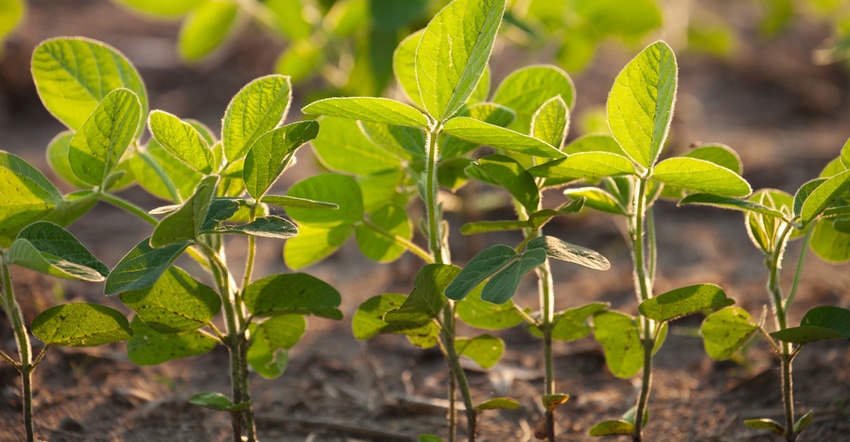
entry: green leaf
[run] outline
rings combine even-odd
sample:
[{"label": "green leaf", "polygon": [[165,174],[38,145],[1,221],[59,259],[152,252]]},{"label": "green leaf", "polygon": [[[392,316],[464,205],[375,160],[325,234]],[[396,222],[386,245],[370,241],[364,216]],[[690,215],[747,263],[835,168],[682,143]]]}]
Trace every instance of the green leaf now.
[{"label": "green leaf", "polygon": [[799,434],[802,430],[813,422],[814,410],[809,410],[806,414],[799,418],[795,424],[793,429],[795,433]]},{"label": "green leaf", "polygon": [[378,262],[389,262],[398,259],[407,249],[394,238],[388,236],[388,234],[409,241],[413,235],[411,223],[404,208],[396,205],[388,205],[371,214],[370,223],[357,226],[355,232],[357,243],[362,253],[368,258]]},{"label": "green leaf", "polygon": [[[249,209],[243,200],[239,200],[218,198],[213,198],[209,205],[200,228],[200,233],[214,232],[225,228],[221,227],[221,222],[227,220],[232,220],[236,222],[238,217],[248,220],[249,215]],[[254,216],[261,216],[265,213],[264,209],[261,205]],[[245,213],[240,215],[240,206]]]},{"label": "green leaf", "polygon": [[705,160],[686,157],[676,157],[664,160],[657,164],[652,173],[652,177],[667,185],[692,191],[704,193],[710,193],[723,196],[742,197],[749,195],[752,191],[750,185],[741,177],[733,171]]},{"label": "green leaf", "polygon": [[758,330],[759,326],[745,310],[735,307],[727,307],[708,316],[701,325],[700,334],[703,335],[706,352],[712,358],[718,360],[728,359],[749,340],[752,335]]},{"label": "green leaf", "polygon": [[152,286],[167,269],[188,246],[189,242],[177,243],[155,249],[150,246],[150,238],[145,238],[123,257],[110,273],[106,280],[104,291],[106,295],[113,295],[124,291],[141,289]]},{"label": "green leaf", "polygon": [[429,23],[422,36],[415,53],[415,67],[416,79],[424,107],[428,113],[438,121],[443,121],[461,108],[475,88],[486,66],[505,8],[505,2],[501,0],[454,0],[437,14]]},{"label": "green leaf", "polygon": [[213,175],[206,177],[199,183],[194,195],[185,201],[178,209],[164,217],[155,227],[150,240],[150,245],[155,248],[171,244],[196,240],[204,229],[204,224],[216,187],[219,178]]},{"label": "green leaf", "polygon": [[476,143],[515,152],[547,158],[559,158],[567,156],[543,141],[526,135],[472,118],[460,116],[447,121],[443,128],[443,132],[462,139]]},{"label": "green leaf", "polygon": [[443,442],[443,440],[439,437],[435,435],[431,434],[424,434],[419,436],[418,441],[419,442]]},{"label": "green leaf", "polygon": [[531,121],[531,135],[560,150],[568,131],[569,127],[569,109],[563,98],[559,95],[543,103],[534,114]]},{"label": "green leaf", "polygon": [[[33,52],[32,61],[32,72],[37,91],[45,107],[59,120],[69,128],[75,131],[79,130],[85,121],[107,94],[118,88],[126,88],[135,93],[141,105],[141,115],[148,115],[148,101],[146,91],[138,73],[125,56],[113,48],[98,41],[76,37],[60,37],[43,41]],[[134,134],[140,134],[144,126],[141,120]]]},{"label": "green leaf", "polygon": [[459,273],[460,269],[454,266],[441,264],[429,264],[419,270],[414,281],[414,288],[401,307],[386,314],[383,319],[389,323],[399,323],[423,325],[439,315],[447,301],[444,295],[447,286]]},{"label": "green leaf", "polygon": [[279,239],[287,239],[295,237],[298,233],[297,227],[289,221],[283,218],[273,215],[255,219],[249,223],[245,224],[220,228],[213,230],[205,230],[204,233],[230,233],[243,234],[260,237]]},{"label": "green leaf", "polygon": [[608,120],[613,135],[628,156],[645,168],[650,168],[656,161],[662,150],[671,122],[677,86],[677,64],[672,49],[662,40],[649,46],[628,63],[617,77],[608,98],[607,109]]},{"label": "green leaf", "polygon": [[574,199],[585,198],[585,205],[596,210],[617,215],[626,215],[627,211],[612,194],[604,190],[593,187],[587,187],[583,188],[565,189],[564,195]]},{"label": "green leaf", "polygon": [[740,156],[732,149],[728,146],[719,143],[713,144],[701,145],[686,153],[685,157],[701,159],[729,169],[739,175],[743,173],[743,168]]},{"label": "green leaf", "polygon": [[350,225],[361,221],[364,217],[361,192],[356,180],[352,177],[334,174],[319,174],[295,183],[288,192],[288,196],[311,200],[328,202],[338,205],[339,209],[305,209],[293,207],[287,210],[288,215],[301,225],[308,224],[314,227],[330,227],[344,225]]},{"label": "green leaf", "polygon": [[407,170],[400,168],[395,170],[390,170],[377,174],[369,176],[357,178],[363,197],[364,212],[369,213],[373,213],[373,218],[375,213],[384,210],[386,206],[391,205],[402,207],[407,204],[412,193],[412,183]]},{"label": "green leaf", "polygon": [[[177,159],[160,144],[155,139],[151,139],[144,152],[134,155],[130,158],[130,166],[133,176],[141,187],[152,194],[162,199],[176,203],[180,203],[192,195],[196,186],[204,175]],[[172,195],[169,189],[156,169],[161,171],[172,184],[177,195],[176,200]]]},{"label": "green leaf", "polygon": [[562,148],[563,152],[569,155],[585,152],[604,152],[616,154],[622,157],[627,156],[623,150],[614,138],[607,134],[592,133],[579,137]]},{"label": "green leaf", "polygon": [[298,236],[290,239],[285,243],[283,254],[286,265],[293,269],[299,269],[316,263],[334,252],[348,240],[355,232],[355,228],[350,223],[331,227],[314,227],[308,224],[298,226]]},{"label": "green leaf", "polygon": [[819,215],[842,194],[850,187],[850,170],[846,170],[828,179],[811,192],[803,203],[801,213],[801,222],[804,226],[808,224]]},{"label": "green leaf", "polygon": [[408,105],[386,98],[362,97],[336,97],[316,101],[303,108],[302,112],[309,115],[324,115],[394,125],[422,128],[427,128],[429,124],[427,117],[418,110]]},{"label": "green leaf", "polygon": [[471,165],[467,170],[469,174],[476,177],[483,174],[486,182],[494,182],[507,190],[513,197],[520,204],[530,213],[537,211],[539,207],[540,197],[538,189],[533,177],[525,170],[521,164],[512,158],[503,155],[493,154],[480,159]]},{"label": "green leaf", "polygon": [[461,300],[477,286],[491,276],[511,262],[515,260],[518,256],[514,249],[505,245],[495,245],[488,248],[474,256],[459,273],[457,277],[447,286],[445,293],[446,297],[453,300]]},{"label": "green leaf", "polygon": [[63,346],[80,347],[97,346],[129,339],[132,334],[129,323],[121,312],[102,305],[79,302],[74,302],[49,308],[38,315],[33,321],[31,327],[32,333],[45,344]]},{"label": "green leaf", "polygon": [[190,403],[194,405],[219,411],[228,411],[233,404],[230,398],[225,395],[215,392],[204,392],[193,395],[189,400]]},{"label": "green leaf", "polygon": [[850,169],[850,138],[845,143],[841,150],[840,155],[840,160],[844,167]]},{"label": "green leaf", "polygon": [[718,286],[713,284],[699,284],[675,289],[649,299],[641,303],[638,308],[641,314],[653,320],[661,322],[668,321],[709,309],[717,309],[733,305],[735,301],[727,297],[725,292]]},{"label": "green leaf", "polygon": [[590,429],[588,434],[592,436],[605,436],[628,435],[633,435],[635,432],[634,424],[621,420],[606,420],[595,425]]},{"label": "green leaf", "polygon": [[116,2],[132,8],[133,10],[157,17],[164,18],[173,18],[182,16],[189,12],[204,0],[182,0],[178,1],[170,0],[115,0]]},{"label": "green leaf", "polygon": [[132,141],[141,120],[141,106],[135,94],[128,89],[118,88],[106,95],[72,138],[69,145],[68,158],[72,172],[78,179],[93,186],[102,186],[108,176],[113,170]]},{"label": "green leaf", "polygon": [[593,330],[595,338],[603,348],[607,364],[612,373],[619,378],[628,378],[634,376],[643,366],[644,352],[637,326],[633,317],[619,312],[609,310],[597,313],[593,317]]},{"label": "green leaf", "polygon": [[100,195],[95,190],[80,190],[66,195],[60,203],[45,217],[40,220],[55,223],[61,226],[68,226],[90,210],[99,200]]},{"label": "green leaf", "polygon": [[182,59],[190,62],[199,60],[210,54],[224,43],[233,32],[238,22],[239,8],[236,3],[212,0],[203,2],[189,14],[182,24],[178,38],[178,51]]},{"label": "green leaf", "polygon": [[281,127],[267,132],[259,137],[250,147],[245,158],[243,176],[246,188],[251,196],[259,200],[276,181],[288,165],[297,148],[316,137],[319,131],[319,124],[315,121],[303,121]]},{"label": "green leaf", "polygon": [[78,279],[95,282],[103,281],[109,272],[108,268],[88,251],[72,234],[55,224],[48,222],[38,221],[22,229],[17,238],[7,252],[7,258],[9,263],[57,277]]},{"label": "green leaf", "polygon": [[720,196],[711,194],[703,194],[699,193],[688,195],[677,204],[680,205],[692,204],[710,206],[725,209],[757,213],[781,219],[785,219],[784,214],[779,210],[774,209],[752,201],[729,197]]},{"label": "green leaf", "polygon": [[510,264],[502,270],[496,273],[484,287],[482,291],[481,299],[490,302],[497,304],[503,304],[512,297],[516,291],[520,281],[525,275],[536,267],[544,263],[546,259],[546,254],[544,250],[528,250],[521,256],[519,260]]},{"label": "green leaf", "polygon": [[[569,75],[558,67],[551,65],[534,65],[512,71],[501,83],[495,91],[492,101],[512,109],[517,113],[517,117],[511,128],[522,133],[529,133],[534,114],[548,101],[560,96],[567,108],[572,108],[575,102],[575,87]],[[561,146],[549,143],[556,147]]]},{"label": "green leaf", "polygon": [[154,137],[164,148],[181,161],[193,169],[204,174],[208,174],[217,170],[218,166],[214,164],[213,154],[202,135],[190,124],[182,121],[174,115],[159,110],[151,111],[148,119],[151,132]]},{"label": "green leaf", "polygon": [[128,356],[132,362],[138,365],[157,365],[164,362],[175,359],[205,354],[215,348],[218,343],[216,339],[198,330],[194,330],[180,333],[160,333],[149,327],[136,315],[130,324],[134,335],[127,341],[127,350]]},{"label": "green leaf", "polygon": [[413,158],[424,159],[426,155],[425,148],[425,135],[422,129],[418,128],[363,121],[359,121],[358,124],[362,132],[371,142],[397,157],[408,160]]},{"label": "green leaf", "polygon": [[0,246],[8,247],[21,229],[32,223],[48,215],[56,205],[62,201],[62,196],[44,175],[21,158],[0,150]]},{"label": "green leaf", "polygon": [[456,348],[459,355],[468,357],[474,361],[480,366],[485,369],[492,368],[499,360],[504,352],[504,342],[499,338],[490,335],[484,334],[471,339],[459,338],[455,341]]},{"label": "green leaf", "polygon": [[[455,117],[469,117],[493,125],[501,127],[505,127],[515,120],[516,115],[514,111],[504,106],[492,103],[479,103],[474,105],[465,107],[458,111]],[[443,134],[441,143],[440,156],[443,159],[447,159],[461,156],[479,147],[480,143],[468,141],[456,137]]]},{"label": "green leaf", "polygon": [[759,419],[749,419],[744,421],[745,425],[751,428],[765,430],[769,430],[777,434],[781,435],[785,435],[786,431],[783,426],[774,420],[765,418]]},{"label": "green leaf", "polygon": [[283,121],[289,108],[292,95],[289,77],[278,75],[269,75],[253,80],[242,88],[231,100],[227,107],[222,123],[222,140],[224,147],[225,158],[231,162],[244,156],[252,145],[264,134],[270,131]]},{"label": "green leaf", "polygon": [[771,336],[779,340],[801,345],[822,340],[845,338],[850,337],[850,310],[833,306],[819,306],[808,311],[803,318],[799,327],[788,328],[771,333]]},{"label": "green leaf", "polygon": [[341,300],[339,292],[326,283],[310,275],[301,273],[279,274],[263,278],[252,283],[243,289],[243,299],[249,311],[256,316],[272,316],[295,313],[300,314],[311,314],[332,319],[342,319],[342,314],[338,309]]},{"label": "green leaf", "polygon": [[793,212],[795,217],[801,216],[803,205],[805,201],[813,191],[826,181],[827,178],[820,178],[812,179],[799,187],[793,198]]},{"label": "green leaf", "polygon": [[0,3],[0,10],[3,14],[0,14],[0,43],[18,26],[25,14],[25,3],[21,0],[2,0]]},{"label": "green leaf", "polygon": [[598,302],[570,309],[555,315],[553,318],[552,339],[562,341],[571,341],[580,339],[586,336],[592,332],[592,328],[587,324],[589,318],[609,307],[609,303],[605,302]]},{"label": "green leaf", "polygon": [[490,330],[498,330],[510,328],[518,325],[524,322],[523,316],[517,311],[514,303],[510,300],[502,304],[496,304],[481,300],[481,290],[484,286],[480,285],[474,289],[464,298],[456,304],[457,313],[459,318],[465,323],[473,327]]},{"label": "green leaf", "polygon": [[288,354],[286,350],[294,346],[302,337],[306,329],[306,322],[303,315],[281,315],[269,318],[259,324],[253,323],[249,326],[251,340],[247,355],[248,362],[255,371],[267,379],[275,378],[283,374],[288,362]]},{"label": "green leaf", "polygon": [[490,232],[494,232],[514,230],[521,230],[529,227],[529,223],[526,221],[479,221],[481,222],[468,223],[462,226],[461,231],[462,235],[467,235]]},{"label": "green leaf", "polygon": [[269,195],[265,195],[259,200],[264,203],[285,208],[316,209],[338,209],[339,206],[333,203],[324,202],[289,196]]},{"label": "green leaf", "polygon": [[389,154],[386,149],[377,145],[366,136],[361,130],[356,121],[337,117],[326,117],[321,120],[319,134],[312,144],[322,164],[332,170],[360,175],[371,175],[389,170],[400,169],[402,164],[400,159],[397,155]]},{"label": "green leaf", "polygon": [[407,298],[407,296],[399,294],[383,294],[369,298],[358,307],[352,318],[352,329],[354,337],[359,340],[363,340],[370,339],[387,329],[389,324],[383,320],[385,314],[402,306]]},{"label": "green leaf", "polygon": [[52,170],[60,177],[69,183],[77,187],[84,188],[91,187],[87,183],[77,178],[72,169],[69,159],[70,144],[71,140],[74,136],[74,132],[69,130],[65,130],[56,135],[48,144],[46,155],[47,162]]},{"label": "green leaf", "polygon": [[608,270],[610,267],[610,262],[602,255],[590,249],[575,245],[554,237],[548,236],[543,236],[532,240],[528,242],[527,247],[529,250],[536,249],[543,249],[548,257],[558,260],[572,263],[580,265],[584,267],[596,270]]},{"label": "green leaf", "polygon": [[417,81],[415,63],[416,51],[425,29],[424,28],[403,39],[399,44],[393,54],[393,71],[397,79],[409,101],[421,108],[423,107],[421,95]]},{"label": "green leaf", "polygon": [[579,152],[567,157],[544,163],[527,170],[532,176],[546,178],[546,185],[554,185],[566,183],[580,179],[594,181],[607,176],[632,175],[636,174],[634,166],[630,160],[617,154],[605,152]]},{"label": "green leaf", "polygon": [[520,404],[516,401],[512,399],[506,398],[496,398],[484,402],[479,404],[475,406],[475,410],[479,412],[485,410],[501,409],[514,410],[519,408]]},{"label": "green leaf", "polygon": [[142,289],[124,291],[120,296],[123,303],[134,310],[140,319],[144,321],[147,326],[159,333],[172,334],[194,330],[208,324],[221,308],[221,300],[217,292],[193,279],[188,273],[175,266],[171,266],[152,286]]},{"label": "green leaf", "polygon": [[840,232],[834,227],[832,223],[824,222],[820,222],[815,225],[810,244],[811,249],[820,257],[825,260],[831,262],[845,262],[850,260],[850,234]]}]

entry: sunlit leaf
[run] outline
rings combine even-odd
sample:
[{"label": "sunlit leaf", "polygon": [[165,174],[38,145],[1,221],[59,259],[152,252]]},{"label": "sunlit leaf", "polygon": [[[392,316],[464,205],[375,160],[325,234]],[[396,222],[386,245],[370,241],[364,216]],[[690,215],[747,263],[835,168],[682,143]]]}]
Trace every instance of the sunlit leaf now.
[{"label": "sunlit leaf", "polygon": [[722,308],[734,304],[734,300],[727,297],[725,292],[718,286],[713,284],[699,284],[672,290],[656,296],[641,303],[638,308],[642,315],[659,322],[668,321],[705,310]]},{"label": "sunlit leaf", "polygon": [[285,118],[291,101],[291,87],[289,78],[281,75],[269,75],[253,80],[242,88],[231,100],[227,107],[222,123],[222,139],[225,155],[228,161],[233,161],[245,155],[249,149],[260,136],[273,129]]},{"label": "sunlit leaf", "polygon": [[301,273],[277,274],[255,281],[243,289],[243,299],[249,311],[255,316],[271,316],[294,313],[303,314],[311,314],[332,319],[342,319],[342,314],[338,309],[340,302],[340,294],[332,287],[326,283],[310,275]]},{"label": "sunlit leaf", "polygon": [[49,308],[38,315],[33,321],[31,327],[32,332],[39,340],[49,345],[80,347],[97,346],[130,339],[132,332],[128,321],[121,312],[102,305],[79,302],[75,302]]},{"label": "sunlit leaf", "polygon": [[415,127],[428,127],[428,118],[418,110],[408,105],[386,98],[360,97],[337,97],[316,101],[303,108],[302,112],[309,115],[323,115],[395,125]]},{"label": "sunlit leaf", "polygon": [[602,345],[607,365],[614,375],[621,378],[628,378],[634,376],[643,366],[644,352],[643,345],[640,339],[637,325],[634,318],[628,315],[614,311],[602,311],[593,316],[593,331],[595,339]]},{"label": "sunlit leaf", "polygon": [[474,361],[484,369],[488,369],[494,366],[499,360],[504,352],[504,342],[499,338],[490,335],[484,334],[471,339],[461,338],[456,339],[455,345],[459,355],[468,357]]},{"label": "sunlit leaf", "polygon": [[701,326],[700,333],[703,337],[706,351],[709,356],[717,360],[728,359],[749,340],[752,335],[757,331],[759,326],[745,310],[735,307],[727,307],[708,316]]},{"label": "sunlit leaf", "polygon": [[209,352],[219,343],[216,339],[198,330],[194,330],[175,334],[171,333],[160,333],[149,327],[138,317],[134,317],[130,324],[134,335],[127,341],[127,354],[131,361],[138,365],[157,365],[163,362],[179,358],[201,355]]}]

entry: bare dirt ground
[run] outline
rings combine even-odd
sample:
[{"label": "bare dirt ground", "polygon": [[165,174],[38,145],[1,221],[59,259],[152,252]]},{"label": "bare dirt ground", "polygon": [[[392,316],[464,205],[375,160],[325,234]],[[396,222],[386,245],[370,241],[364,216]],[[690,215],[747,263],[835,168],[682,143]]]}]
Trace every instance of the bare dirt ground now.
[{"label": "bare dirt ground", "polygon": [[[809,52],[827,34],[823,26],[801,23],[780,37],[765,42],[747,32],[736,55],[726,60],[681,53],[679,96],[669,149],[680,152],[694,142],[722,142],[735,148],[743,157],[745,176],[755,188],[776,187],[792,193],[836,155],[850,134],[849,71],[841,66],[813,67]],[[291,352],[289,369],[280,379],[251,378],[260,438],[265,441],[409,441],[426,432],[444,436],[446,368],[438,351],[414,349],[403,337],[386,336],[360,343],[351,336],[350,319],[335,322],[311,318],[305,339]],[[49,139],[63,128],[43,110],[29,79],[29,56],[39,40],[56,35],[85,35],[115,45],[137,64],[150,92],[152,106],[216,125],[231,95],[252,78],[268,73],[278,47],[258,32],[249,31],[212,62],[190,67],[179,64],[172,48],[176,25],[149,22],[129,15],[103,0],[31,1],[28,21],[9,42],[0,65],[0,148],[16,153],[46,171],[43,153]],[[228,391],[227,356],[223,350],[154,367],[137,367],[128,360],[121,345],[90,349],[52,349],[36,373],[35,413],[38,438],[54,441],[189,441],[228,440],[229,416],[189,405],[186,398],[200,391]],[[742,426],[743,418],[782,417],[778,361],[764,344],[756,344],[739,363],[710,361],[695,333],[702,318],[688,318],[673,323],[669,339],[657,356],[646,441],[769,441],[777,438]],[[740,213],[658,204],[659,265],[657,292],[699,282],[716,282],[756,317],[768,303],[762,258],[747,238]],[[500,333],[508,346],[504,359],[487,373],[468,365],[476,400],[505,395],[519,400],[519,410],[484,412],[481,419],[481,441],[528,441],[542,412],[538,400],[542,387],[540,342],[520,327]],[[591,440],[586,431],[599,420],[616,418],[633,404],[637,391],[634,383],[611,376],[598,345],[588,339],[555,346],[558,388],[572,397],[558,413],[559,440]],[[629,259],[618,225],[606,217],[589,214],[552,224],[547,233],[598,250],[612,261],[612,270],[602,273],[555,264],[558,309],[604,300],[623,312],[636,312]],[[795,361],[796,409],[815,409],[815,424],[804,432],[803,441],[843,441],[850,437],[850,359],[847,339],[810,345]],[[343,296],[342,310],[349,319],[360,302],[376,294],[408,291],[418,262],[410,256],[390,265],[371,264],[349,245],[338,254],[306,270],[336,286]],[[114,208],[99,206],[70,229],[105,262],[112,267],[131,246],[150,233],[147,227]],[[794,324],[812,305],[850,306],[850,273],[846,265],[827,264],[810,254],[790,321]],[[29,319],[56,302],[87,299],[122,308],[117,300],[105,298],[98,284],[60,283],[23,270],[15,274],[16,291]],[[603,103],[616,73],[636,51],[606,46],[595,65],[575,78],[579,96],[576,115]],[[23,440],[18,378],[9,364],[0,364],[0,440]],[[284,271],[279,242],[262,249],[262,263],[267,271]],[[0,349],[16,353],[5,315],[0,320]],[[521,285],[518,303],[536,306],[536,289],[530,280]],[[467,242],[453,231],[460,262],[482,244]],[[495,58],[513,67],[527,62],[521,52],[506,50]],[[150,209],[159,203],[136,189],[124,195]],[[300,155],[301,175],[309,173],[310,155]],[[786,267],[799,255],[799,244],[791,244]],[[296,100],[312,86],[296,88]],[[782,279],[787,288],[793,274]]]}]

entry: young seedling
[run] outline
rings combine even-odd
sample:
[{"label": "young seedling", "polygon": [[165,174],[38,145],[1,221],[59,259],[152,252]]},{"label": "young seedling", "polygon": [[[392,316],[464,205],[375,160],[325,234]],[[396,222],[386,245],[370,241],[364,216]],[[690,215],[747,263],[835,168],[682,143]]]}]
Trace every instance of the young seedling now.
[{"label": "young seedling", "polygon": [[[456,337],[456,320],[465,303],[481,302],[479,293],[458,301],[479,283],[475,283],[454,299],[446,298],[446,288],[461,270],[451,265],[447,228],[437,196],[440,185],[456,190],[468,180],[464,169],[473,161],[467,154],[484,145],[541,158],[560,158],[566,155],[546,142],[505,127],[515,121],[523,121],[527,132],[532,116],[540,105],[524,100],[518,88],[508,88],[502,98],[515,101],[513,109],[498,103],[498,90],[493,103],[482,102],[490,92],[487,60],[506,5],[501,1],[456,0],[447,6],[422,30],[402,41],[394,55],[394,69],[399,83],[414,106],[388,99],[361,97],[324,99],[307,106],[304,113],[327,115],[322,121],[323,130],[314,144],[321,160],[335,170],[365,176],[358,182],[370,191],[357,192],[356,179],[331,175],[315,178],[289,195],[318,198],[317,188],[331,188],[322,182],[338,181],[345,184],[348,199],[359,203],[340,210],[351,215],[344,218],[304,217],[290,211],[303,230],[315,231],[315,237],[328,238],[321,246],[310,246],[296,241],[288,242],[285,254],[288,263],[311,264],[310,256],[318,259],[332,252],[354,232],[362,251],[370,257],[379,236],[387,249],[396,253],[384,257],[392,259],[407,249],[416,253],[428,263],[419,272],[410,295],[385,294],[370,299],[359,308],[353,323],[355,336],[365,340],[379,333],[405,334],[413,343],[424,347],[439,345],[450,366],[449,439],[455,439],[454,398],[459,387],[464,403],[470,441],[475,439],[477,410],[517,405],[502,398],[475,405],[458,356],[466,355],[486,368],[496,363],[504,348],[500,340],[486,334],[470,339]],[[502,304],[512,296],[520,277],[546,261],[545,241],[540,240],[521,255],[509,247],[495,251],[512,270],[489,284],[499,289]],[[422,251],[409,243],[410,230],[406,215],[391,217],[385,209],[387,200],[403,206],[409,191],[394,192],[399,186],[405,189],[415,186],[425,205],[425,217],[421,227],[428,241],[428,251]],[[541,68],[521,74],[522,81],[537,80],[547,94],[542,101],[558,95],[573,97],[570,79],[557,69]],[[488,310],[508,322],[523,319],[513,307],[496,306]],[[492,329],[495,322],[479,316],[477,325]],[[542,223],[558,213],[546,213],[536,219]],[[497,159],[492,158],[494,167],[499,167]],[[358,120],[357,125],[343,119]]]},{"label": "young seedling", "polygon": [[[515,249],[502,244],[488,248],[471,259],[446,290],[447,298],[459,301],[458,314],[465,323],[481,328],[504,329],[526,321],[534,334],[542,338],[543,345],[545,384],[542,402],[546,412],[536,432],[538,438],[555,441],[555,409],[568,400],[569,395],[556,392],[552,340],[570,341],[582,338],[592,331],[586,323],[591,316],[607,307],[607,303],[595,303],[555,313],[555,297],[550,258],[574,263],[598,270],[606,270],[611,266],[606,259],[594,251],[542,234],[542,229],[552,218],[578,212],[584,206],[584,198],[553,209],[543,207],[543,191],[547,186],[546,177],[531,174],[539,160],[534,156],[492,154],[479,159],[466,167],[466,175],[509,191],[518,216],[518,220],[477,222],[464,225],[460,232],[467,234],[513,230],[521,231],[524,239]],[[510,126],[527,133],[560,150],[567,133],[569,124],[569,108],[561,93],[572,99],[574,95],[571,82],[566,74],[553,66],[536,66],[515,71],[502,82],[493,97],[493,102],[514,109],[519,118]],[[514,304],[511,299],[523,274],[533,268],[538,276],[539,312],[532,313]],[[502,313],[498,320],[493,320],[497,311]],[[505,320],[508,312],[513,312],[515,316]],[[489,279],[483,287],[477,286]],[[529,170],[522,164],[530,164]],[[542,263],[534,266],[542,257]],[[467,296],[473,290],[474,296]]]},{"label": "young seedling", "polygon": [[[191,402],[231,413],[234,441],[256,440],[248,380],[248,366],[267,378],[281,375],[287,364],[287,350],[297,343],[305,330],[304,314],[340,319],[338,292],[323,282],[307,274],[277,274],[253,281],[257,237],[284,239],[297,235],[294,224],[269,212],[269,205],[284,207],[334,207],[330,204],[271,194],[270,189],[292,160],[296,149],[316,136],[319,125],[312,120],[281,126],[290,105],[291,89],[288,77],[274,75],[260,78],[246,85],[232,100],[224,115],[220,142],[202,123],[182,120],[161,110],[148,113],[144,85],[130,62],[115,50],[99,42],[70,38],[48,40],[35,49],[32,71],[43,103],[70,129],[55,138],[48,150],[48,158],[58,175],[81,188],[57,210],[64,219],[72,220],[100,200],[116,205],[155,226],[151,236],[138,243],[106,277],[105,294],[121,294],[121,300],[137,313],[130,324],[134,336],[128,343],[128,353],[132,361],[145,366],[176,358],[202,354],[221,344],[230,351],[231,397],[212,392],[195,395]],[[174,204],[148,213],[108,191],[135,184]],[[240,286],[227,266],[223,235],[248,236],[246,269]],[[172,263],[185,252],[211,274],[216,289],[206,286]],[[153,137],[145,146],[139,139],[147,122]],[[223,330],[213,319],[223,310]]]},{"label": "young seedling", "polygon": [[[727,359],[744,346],[756,332],[760,333],[781,358],[781,387],[785,418],[784,424],[771,419],[751,419],[744,422],[749,427],[769,430],[782,436],[789,442],[795,441],[803,429],[813,422],[813,409],[796,420],[794,407],[792,363],[805,344],[822,340],[850,337],[850,310],[833,306],[819,306],[807,311],[798,327],[789,327],[787,316],[795,297],[803,268],[805,254],[809,246],[820,256],[830,261],[850,261],[850,232],[847,228],[847,215],[850,211],[850,141],[842,149],[841,155],[828,165],[819,178],[805,183],[793,196],[776,189],[762,189],[747,199],[728,198],[716,195],[700,194],[690,195],[682,200],[680,204],[698,204],[743,211],[747,231],[752,241],[764,254],[768,278],[767,289],[771,304],[775,330],[771,332],[765,327],[764,318],[758,322],[744,309],[728,307],[708,316],[701,327],[707,353],[714,359]],[[803,246],[798,260],[793,283],[788,295],[784,295],[780,283],[780,271],[788,242],[803,237]]]},{"label": "young seedling", "polygon": [[651,390],[653,356],[663,343],[670,320],[706,309],[722,307],[733,303],[720,288],[711,284],[702,284],[676,289],[660,295],[654,295],[656,267],[655,229],[652,206],[663,192],[706,191],[729,196],[747,196],[752,190],[738,173],[710,155],[695,155],[659,160],[671,122],[677,86],[677,68],[674,54],[665,42],[655,42],[628,63],[616,79],[607,103],[608,121],[613,137],[599,135],[582,138],[565,150],[569,157],[533,167],[530,172],[552,183],[602,180],[603,187],[568,188],[564,193],[571,198],[584,198],[586,206],[626,218],[628,229],[627,241],[632,251],[634,280],[639,313],[636,317],[612,310],[597,312],[593,317],[593,334],[603,347],[609,369],[616,377],[629,378],[642,370],[641,388],[634,407],[620,419],[601,422],[590,430],[591,436],[630,435],[636,441],[642,440],[642,431],[648,420],[647,406]]},{"label": "young seedling", "polygon": [[45,344],[39,353],[34,357],[29,334],[22,312],[16,300],[13,287],[11,266],[15,265],[57,277],[95,282],[102,281],[108,273],[107,266],[98,260],[71,234],[55,223],[41,220],[55,214],[56,207],[64,201],[63,197],[40,172],[16,156],[0,151],[0,192],[7,196],[0,208],[0,223],[3,227],[0,254],[0,307],[5,311],[15,337],[18,351],[17,361],[0,349],[0,355],[18,371],[21,377],[23,420],[27,442],[35,440],[33,416],[33,390],[32,375],[50,346],[88,347],[126,340],[132,336],[129,323],[122,313],[106,306],[91,303],[77,302],[52,307],[37,315],[31,325],[31,333]]}]

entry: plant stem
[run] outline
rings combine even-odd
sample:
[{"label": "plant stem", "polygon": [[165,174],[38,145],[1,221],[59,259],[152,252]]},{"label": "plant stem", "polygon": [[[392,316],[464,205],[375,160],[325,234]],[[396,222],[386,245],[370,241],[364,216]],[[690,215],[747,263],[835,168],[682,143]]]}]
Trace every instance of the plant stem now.
[{"label": "plant stem", "polygon": [[[469,442],[475,442],[477,427],[477,418],[468,381],[459,360],[455,345],[455,320],[456,314],[455,303],[449,300],[443,309],[443,316],[441,336],[450,373],[457,383],[450,382],[449,440],[454,441],[457,422],[455,389],[459,388],[466,410]],[[426,132],[427,159],[425,167],[425,174],[424,197],[426,209],[429,248],[434,262],[438,264],[450,264],[451,260],[449,251],[444,248],[441,210],[437,200],[438,188],[438,177],[439,145],[438,141],[439,125],[435,126]]]},{"label": "plant stem", "polygon": [[[640,177],[637,181],[637,190],[635,194],[634,212],[632,214],[630,238],[632,245],[635,283],[638,290],[638,302],[646,301],[652,297],[652,288],[651,275],[647,269],[644,234],[646,230],[654,233],[654,226],[646,226],[653,221],[651,215],[647,220],[647,198],[646,193],[648,181]],[[646,317],[641,317],[641,340],[644,350],[644,361],[641,390],[637,400],[634,427],[633,441],[638,442],[642,440],[642,431],[644,418],[651,390],[652,374],[652,360],[655,343],[654,325],[653,321]],[[654,271],[654,243],[650,247],[649,265]],[[654,241],[654,234],[650,239]]]},{"label": "plant stem", "polygon": [[364,221],[364,225],[368,227],[377,233],[394,241],[406,248],[410,252],[418,256],[427,263],[433,263],[434,259],[429,252],[423,249],[411,241],[400,236],[387,231],[383,228],[370,220],[366,219]]},{"label": "plant stem", "polygon": [[13,284],[9,266],[4,255],[0,255],[0,273],[2,273],[2,285],[4,297],[2,307],[6,312],[16,338],[19,356],[19,362],[13,365],[18,369],[22,380],[22,392],[23,416],[27,442],[34,441],[33,411],[32,404],[32,373],[34,369],[32,362],[32,352],[30,340],[21,309],[14,296]]},{"label": "plant stem", "polygon": [[[767,262],[769,271],[768,290],[771,296],[773,310],[778,330],[783,330],[787,328],[786,310],[779,281],[779,276],[781,264],[791,227],[786,224],[785,229],[778,234],[777,242]],[[790,342],[779,341],[782,377],[781,385],[785,417],[785,437],[787,442],[794,442],[797,436],[794,430],[794,420],[792,365],[794,352]]]},{"label": "plant stem", "polygon": [[146,211],[132,203],[114,195],[107,193],[101,193],[100,198],[104,201],[128,212],[136,216],[142,220],[154,226],[158,225],[158,220],[146,212]]}]

